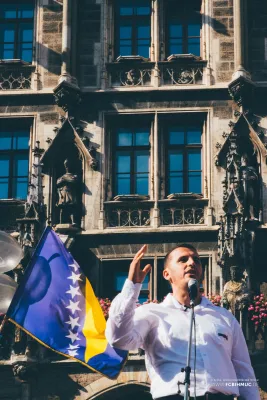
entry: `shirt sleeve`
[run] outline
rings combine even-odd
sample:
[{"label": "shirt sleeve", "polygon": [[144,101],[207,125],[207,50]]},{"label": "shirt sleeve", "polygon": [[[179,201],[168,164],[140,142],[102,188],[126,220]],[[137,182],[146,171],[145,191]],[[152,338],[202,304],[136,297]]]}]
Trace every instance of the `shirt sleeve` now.
[{"label": "shirt sleeve", "polygon": [[241,328],[239,323],[234,318],[234,333],[233,337],[232,360],[238,381],[238,388],[241,396],[240,400],[260,400],[260,395],[258,386],[254,371],[251,364],[250,357],[248,351],[246,342]]},{"label": "shirt sleeve", "polygon": [[149,318],[146,318],[145,314],[142,309],[146,306],[136,308],[136,305],[142,284],[134,283],[127,279],[124,285],[121,293],[116,296],[112,302],[109,313],[109,318],[107,322],[106,330],[105,334],[108,341],[111,345],[117,348],[127,350],[133,350],[144,347],[144,342],[150,326]]}]

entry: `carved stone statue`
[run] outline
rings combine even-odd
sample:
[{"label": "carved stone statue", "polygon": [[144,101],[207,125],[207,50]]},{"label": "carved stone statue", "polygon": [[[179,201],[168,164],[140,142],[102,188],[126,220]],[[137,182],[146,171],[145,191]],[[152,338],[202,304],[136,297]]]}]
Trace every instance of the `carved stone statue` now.
[{"label": "carved stone statue", "polygon": [[235,315],[238,320],[240,320],[240,313],[245,309],[248,304],[249,300],[249,293],[246,282],[243,278],[243,274],[239,267],[235,265],[231,265],[230,270],[231,280],[226,283],[224,287],[222,302],[223,302],[223,306],[231,311],[233,315]]},{"label": "carved stone statue", "polygon": [[127,85],[137,85],[141,77],[141,72],[135,69],[130,69],[126,74],[126,81]]},{"label": "carved stone statue", "polygon": [[90,166],[93,170],[97,170],[98,164],[98,162],[96,158],[96,150],[94,146],[90,146],[89,150],[88,151],[91,157]]},{"label": "carved stone statue", "polygon": [[249,164],[248,156],[244,155],[241,160],[241,169],[243,185],[244,195],[244,213],[245,221],[252,220],[258,220],[259,206],[259,198],[258,194],[259,188],[258,189],[259,181],[259,177],[257,171],[255,167]]},{"label": "carved stone statue", "polygon": [[78,185],[79,181],[78,176],[70,172],[69,171],[70,167],[68,158],[64,162],[66,173],[57,180],[58,199],[57,206],[60,210],[60,224],[68,223],[71,221],[72,225],[77,225],[78,223],[77,217],[80,205],[79,206],[78,191]]}]

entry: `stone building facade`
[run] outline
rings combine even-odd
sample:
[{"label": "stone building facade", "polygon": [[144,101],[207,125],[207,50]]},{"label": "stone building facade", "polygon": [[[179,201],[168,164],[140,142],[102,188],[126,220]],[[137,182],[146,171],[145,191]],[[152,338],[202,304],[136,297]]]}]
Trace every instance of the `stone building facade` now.
[{"label": "stone building facade", "polygon": [[[206,294],[222,294],[225,283],[230,280],[230,269],[234,258],[251,291],[258,291],[262,283],[267,281],[266,257],[267,221],[267,123],[265,102],[267,79],[267,3],[257,0],[78,0],[24,0],[19,2],[1,1],[0,9],[0,228],[10,233],[18,232],[20,244],[24,247],[25,257],[21,264],[23,270],[46,224],[53,225],[94,286],[97,296],[113,298],[121,289],[131,258],[143,243],[149,244],[146,258],[153,266],[150,277],[143,286],[139,301],[163,299],[169,289],[162,282],[163,257],[177,243],[190,242],[198,249],[203,265],[203,289]],[[72,362],[63,360],[29,342],[2,356],[0,363],[0,398],[45,400],[92,399],[100,400],[130,398],[149,399],[149,383],[142,356],[134,352],[117,381],[111,381]],[[264,351],[255,350],[255,335],[246,324],[245,331],[264,398]],[[65,173],[75,177],[75,186],[68,186],[71,197],[69,206],[61,188]],[[264,331],[256,338],[264,350]],[[18,333],[17,343],[27,340]]]}]

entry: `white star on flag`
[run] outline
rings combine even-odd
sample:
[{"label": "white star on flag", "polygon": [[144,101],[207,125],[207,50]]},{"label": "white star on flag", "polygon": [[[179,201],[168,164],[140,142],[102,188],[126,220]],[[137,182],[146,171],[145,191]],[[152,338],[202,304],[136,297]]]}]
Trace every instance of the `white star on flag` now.
[{"label": "white star on flag", "polygon": [[69,279],[70,279],[74,282],[72,283],[76,283],[78,280],[82,281],[82,279],[80,279],[81,274],[77,274],[77,276],[73,271],[71,277],[66,278]]},{"label": "white star on flag", "polygon": [[82,310],[78,307],[79,301],[75,302],[77,303],[72,302],[72,300],[68,300],[70,301],[70,305],[65,308],[69,308],[74,315],[75,311],[79,311],[77,310],[81,311]]},{"label": "white star on flag", "polygon": [[76,350],[71,350],[73,351],[69,350],[68,353],[70,356],[74,357],[78,354]]},{"label": "white star on flag", "polygon": [[82,294],[80,293],[79,292],[79,287],[73,287],[71,284],[70,286],[70,290],[65,293],[70,293],[72,297],[72,300],[75,296],[79,296]]},{"label": "white star on flag", "polygon": [[79,348],[80,346],[78,344],[76,345],[69,344],[68,350],[74,350]]},{"label": "white star on flag", "polygon": [[78,268],[78,267],[74,262],[73,264],[69,264],[69,268],[70,267],[74,268],[75,273],[76,272]]},{"label": "white star on flag", "polygon": [[73,344],[74,341],[80,340],[82,339],[78,338],[78,333],[75,333],[70,330],[69,331],[69,335],[66,335],[66,337],[70,338]]},{"label": "white star on flag", "polygon": [[70,320],[66,322],[66,323],[71,325],[71,329],[74,329],[75,326],[82,326],[78,323],[79,317],[75,318],[73,318],[70,316],[69,315]]}]

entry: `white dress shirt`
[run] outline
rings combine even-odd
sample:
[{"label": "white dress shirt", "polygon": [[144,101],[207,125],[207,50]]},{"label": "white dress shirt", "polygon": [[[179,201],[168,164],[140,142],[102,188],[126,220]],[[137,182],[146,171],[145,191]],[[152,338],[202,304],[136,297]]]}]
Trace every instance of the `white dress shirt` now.
[{"label": "white dress shirt", "polygon": [[[145,351],[145,357],[146,367],[151,380],[151,394],[154,399],[178,393],[178,382],[184,382],[184,373],[180,369],[186,366],[190,318],[190,310],[184,311],[184,307],[169,293],[161,304],[150,303],[136,308],[136,304],[142,285],[126,280],[122,291],[113,301],[110,309],[106,332],[107,339],[112,346],[130,351],[142,347]],[[260,400],[259,391],[243,334],[239,324],[232,314],[225,309],[212,304],[207,298],[203,297],[201,303],[195,307],[196,333],[196,396],[202,396],[207,392],[241,395],[243,400]],[[190,394],[194,397],[194,357],[195,349],[193,344],[191,355],[191,377]],[[184,385],[180,385],[181,395],[184,395]]]}]

